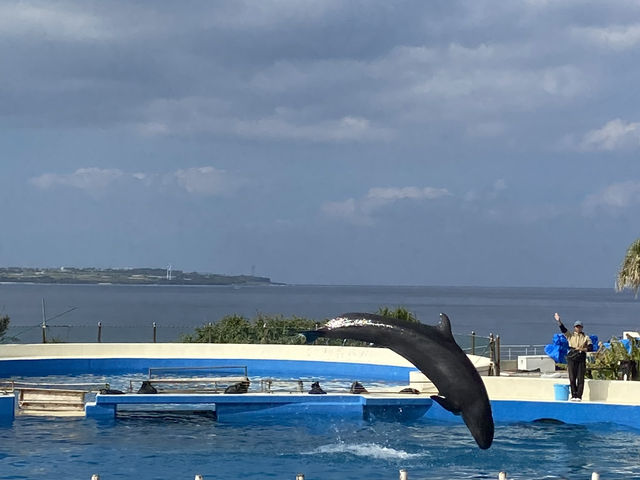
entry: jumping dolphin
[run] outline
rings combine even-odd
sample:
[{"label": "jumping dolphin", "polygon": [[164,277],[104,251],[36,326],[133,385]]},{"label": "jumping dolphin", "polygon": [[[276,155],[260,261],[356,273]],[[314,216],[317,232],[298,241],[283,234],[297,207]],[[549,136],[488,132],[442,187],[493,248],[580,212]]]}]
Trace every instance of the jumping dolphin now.
[{"label": "jumping dolphin", "polygon": [[345,313],[329,321],[320,329],[303,333],[309,342],[318,337],[345,338],[373,343],[388,348],[407,359],[431,380],[438,389],[439,395],[430,397],[444,408],[455,414],[460,414],[480,448],[486,449],[491,446],[494,434],[494,425],[491,408],[484,384],[475,367],[453,338],[450,321],[446,314],[440,313],[441,321],[437,326],[433,326],[366,313]]}]

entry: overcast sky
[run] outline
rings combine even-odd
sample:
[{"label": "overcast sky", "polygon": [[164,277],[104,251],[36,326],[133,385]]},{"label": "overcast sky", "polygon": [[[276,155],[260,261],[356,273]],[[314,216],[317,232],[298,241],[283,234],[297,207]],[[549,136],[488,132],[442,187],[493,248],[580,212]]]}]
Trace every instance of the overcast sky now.
[{"label": "overcast sky", "polygon": [[252,273],[288,283],[611,287],[627,246],[640,234],[640,4],[635,1],[377,1],[293,0],[145,2],[129,1],[7,1],[0,2],[0,266],[157,267],[232,274]]}]

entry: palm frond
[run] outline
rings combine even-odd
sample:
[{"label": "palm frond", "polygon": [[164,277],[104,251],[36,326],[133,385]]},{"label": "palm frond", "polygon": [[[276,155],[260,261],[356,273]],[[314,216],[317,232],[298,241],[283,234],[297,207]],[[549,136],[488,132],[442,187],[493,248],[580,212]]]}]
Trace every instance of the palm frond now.
[{"label": "palm frond", "polygon": [[640,289],[640,239],[638,239],[632,243],[628,249],[617,276],[616,283],[616,290],[619,291],[628,288],[634,291],[636,298]]}]

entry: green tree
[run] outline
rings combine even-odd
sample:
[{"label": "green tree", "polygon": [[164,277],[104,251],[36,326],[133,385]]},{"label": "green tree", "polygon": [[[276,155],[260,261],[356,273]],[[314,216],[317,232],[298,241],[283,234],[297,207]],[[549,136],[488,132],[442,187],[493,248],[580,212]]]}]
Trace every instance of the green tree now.
[{"label": "green tree", "polygon": [[187,342],[208,343],[253,343],[254,337],[251,324],[244,316],[235,315],[224,316],[218,323],[210,323],[200,327],[196,327],[194,334],[183,337],[183,341]]},{"label": "green tree", "polygon": [[[307,341],[301,332],[315,330],[320,323],[313,320],[295,316],[287,318],[280,315],[274,316],[260,314],[251,321],[237,315],[226,316],[217,323],[209,323],[200,327],[196,327],[192,334],[182,335],[181,341],[189,343],[231,343],[288,344],[303,344]],[[364,342],[350,340],[319,338],[314,343],[320,345],[335,345],[366,346]]]},{"label": "green tree", "polygon": [[390,318],[394,318],[418,323],[418,320],[415,315],[404,307],[398,307],[394,310],[393,310],[386,306],[378,308],[377,314]]},{"label": "green tree", "polygon": [[4,339],[10,322],[10,319],[8,315],[0,315],[0,341],[1,343]]},{"label": "green tree", "polygon": [[616,285],[616,290],[620,291],[626,288],[632,289],[637,297],[640,287],[640,239],[638,239],[629,246],[617,276]]},{"label": "green tree", "polygon": [[269,316],[260,314],[254,319],[253,328],[255,332],[256,343],[269,344],[302,344],[306,341],[299,333],[303,331],[312,330],[315,328],[315,321],[295,316],[290,318],[286,318],[280,315],[276,316]]}]

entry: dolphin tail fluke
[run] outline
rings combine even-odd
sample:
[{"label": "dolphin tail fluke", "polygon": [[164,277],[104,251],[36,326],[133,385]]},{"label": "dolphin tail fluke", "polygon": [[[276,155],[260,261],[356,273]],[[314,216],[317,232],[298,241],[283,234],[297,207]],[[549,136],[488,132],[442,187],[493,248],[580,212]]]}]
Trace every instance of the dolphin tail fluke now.
[{"label": "dolphin tail fluke", "polygon": [[310,344],[312,343],[319,338],[323,336],[324,336],[322,331],[318,330],[313,330],[309,331],[303,331],[299,333],[304,336],[306,340],[305,344]]}]

